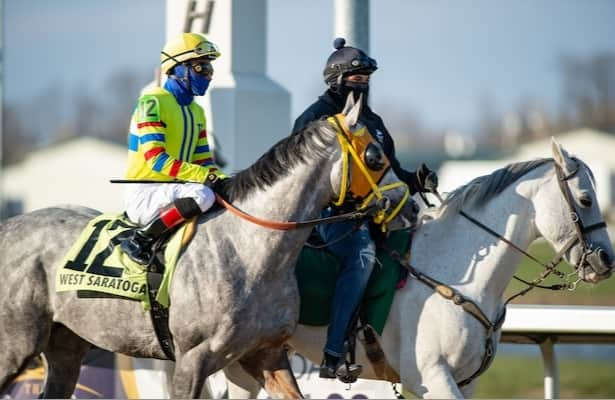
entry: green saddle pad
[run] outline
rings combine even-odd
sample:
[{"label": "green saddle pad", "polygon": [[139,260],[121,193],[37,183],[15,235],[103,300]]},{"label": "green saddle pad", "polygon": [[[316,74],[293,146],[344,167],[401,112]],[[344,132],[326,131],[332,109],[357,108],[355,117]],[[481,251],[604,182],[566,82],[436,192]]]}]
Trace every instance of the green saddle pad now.
[{"label": "green saddle pad", "polygon": [[[323,249],[315,249],[304,247],[300,255],[296,268],[296,273],[301,300],[299,322],[304,325],[321,326],[328,325],[330,317],[330,308],[337,278],[341,270],[341,264],[337,257]],[[401,266],[389,256],[385,250],[378,250],[377,255],[379,262],[375,266],[367,286],[364,298],[367,322],[381,335],[388,316],[400,275]],[[404,254],[409,250],[410,238],[410,230],[403,230],[390,233],[385,246]]]}]

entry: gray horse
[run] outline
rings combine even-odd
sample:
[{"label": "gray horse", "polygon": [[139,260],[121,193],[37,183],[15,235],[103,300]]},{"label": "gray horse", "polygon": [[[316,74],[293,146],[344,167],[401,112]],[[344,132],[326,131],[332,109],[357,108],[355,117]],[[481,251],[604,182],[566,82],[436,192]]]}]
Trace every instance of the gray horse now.
[{"label": "gray horse", "polygon": [[[289,367],[283,345],[295,329],[298,317],[298,292],[293,268],[310,229],[274,230],[251,223],[222,210],[206,214],[199,219],[196,236],[179,260],[172,283],[169,325],[176,352],[176,362],[173,380],[173,398],[192,398],[200,395],[206,377],[233,361],[238,361],[274,397],[297,397],[301,395]],[[60,398],[71,397],[78,377],[82,359],[92,344],[110,351],[137,357],[166,359],[155,335],[149,316],[138,302],[112,298],[78,299],[75,292],[55,292],[55,277],[57,265],[90,219],[99,213],[81,206],[43,209],[12,218],[0,225],[0,271],[3,281],[0,291],[0,393],[21,372],[30,358],[43,352],[47,365],[47,374],[42,396]],[[342,192],[340,185],[347,180],[342,131],[352,135],[362,128],[357,122],[361,104],[349,101],[338,126],[328,121],[317,121],[300,133],[280,141],[251,167],[239,173],[221,188],[223,196],[245,212],[270,220],[297,221],[316,218],[323,207]],[[406,225],[415,218],[416,205],[409,199],[389,225],[391,229]],[[397,186],[386,192],[393,206],[406,200],[407,186]],[[378,182],[382,186],[400,182],[391,170]]]}]

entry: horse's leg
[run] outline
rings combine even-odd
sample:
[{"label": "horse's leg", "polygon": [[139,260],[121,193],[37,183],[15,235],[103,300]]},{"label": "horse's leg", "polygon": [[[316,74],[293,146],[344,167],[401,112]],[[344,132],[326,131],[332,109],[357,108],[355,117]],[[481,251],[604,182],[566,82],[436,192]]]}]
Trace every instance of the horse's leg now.
[{"label": "horse's leg", "polygon": [[242,358],[239,362],[245,371],[258,381],[271,397],[276,398],[303,398],[291,369],[286,350],[283,346],[274,348],[265,348]]},{"label": "horse's leg", "polygon": [[[415,385],[410,384],[407,387],[403,382],[407,381],[402,377],[402,384],[410,389],[414,393],[424,398],[453,399],[459,399],[464,398],[457,384],[446,365],[442,364],[438,364],[433,366],[425,368],[421,370],[421,382]],[[407,377],[409,382],[411,377]]]},{"label": "horse's leg", "polygon": [[48,346],[43,353],[47,362],[47,374],[43,390],[40,397],[45,398],[70,398],[74,391],[79,375],[82,360],[89,349],[91,345],[64,326],[60,324],[54,324],[52,330]]},{"label": "horse's leg", "polygon": [[0,349],[2,349],[0,356],[0,394],[5,393],[9,386],[17,376],[19,376],[26,368],[29,362],[35,355],[35,351],[31,351],[23,348],[17,349],[6,343],[2,340],[0,340]]},{"label": "horse's leg", "polygon": [[205,381],[207,377],[216,371],[216,367],[215,360],[208,351],[209,343],[202,343],[184,353],[177,353],[172,385],[172,398],[198,398],[202,394],[205,387]]},{"label": "horse's leg", "polygon": [[[0,393],[5,391],[15,378],[26,368],[29,361],[43,350],[48,338],[51,324],[46,315],[37,308],[31,307],[29,303],[24,302],[18,297],[13,296],[12,302],[0,300]],[[15,307],[15,302],[19,306],[24,307]]]},{"label": "horse's leg", "polygon": [[227,382],[228,398],[231,399],[254,399],[256,398],[261,387],[260,383],[247,373],[238,362],[234,362],[226,367],[224,370],[224,374]]}]

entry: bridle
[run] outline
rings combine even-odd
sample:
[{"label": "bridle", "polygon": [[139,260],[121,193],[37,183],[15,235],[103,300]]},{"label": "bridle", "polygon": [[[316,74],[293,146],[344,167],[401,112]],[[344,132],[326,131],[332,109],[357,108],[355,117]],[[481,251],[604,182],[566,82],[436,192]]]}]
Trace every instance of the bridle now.
[{"label": "bridle", "polygon": [[[352,142],[353,136],[358,134],[352,133],[346,128],[346,124],[342,123],[345,118],[344,114],[337,114],[327,119],[336,129],[336,133],[341,147],[342,155],[342,176],[338,199],[332,203],[336,206],[341,206],[346,199],[348,193],[354,194],[353,198],[357,199],[361,202],[357,210],[359,211],[367,209],[375,197],[383,205],[375,214],[373,219],[375,223],[380,225],[383,232],[386,231],[387,224],[395,218],[409,199],[409,189],[407,185],[401,181],[381,186],[378,185],[376,180],[382,178],[389,169],[385,168],[377,172],[370,170],[364,161],[358,153]],[[354,162],[353,166],[356,167],[354,173],[360,172],[362,179],[369,185],[369,189],[363,197],[362,194],[366,191],[354,188],[356,180],[353,178],[350,182],[350,166],[349,155]],[[390,205],[390,200],[382,193],[398,188],[402,186],[405,190],[403,197],[393,209],[389,211]],[[366,128],[362,128],[360,135],[366,135],[366,139],[373,143],[373,138]],[[388,165],[388,159],[385,164]]]},{"label": "bridle", "polygon": [[[562,167],[556,163],[557,182],[569,208],[570,216],[575,228],[576,237],[569,240],[559,253],[563,258],[563,254],[578,242],[582,245],[582,252],[581,256],[575,265],[575,270],[577,270],[586,264],[587,259],[595,250],[588,242],[586,235],[591,232],[598,229],[606,228],[606,223],[602,221],[586,226],[583,223],[576,209],[568,182],[568,180],[575,176],[579,169],[580,161],[575,158],[571,159],[575,161],[575,167],[573,171],[566,175]],[[590,264],[592,268],[597,274],[602,275],[609,271],[598,271]]]},{"label": "bridle", "polygon": [[[375,223],[381,225],[381,230],[386,231],[387,224],[395,218],[409,199],[409,187],[401,181],[381,186],[378,185],[372,176],[374,172],[369,170],[352,143],[353,133],[346,129],[343,114],[337,114],[327,119],[335,129],[342,153],[342,176],[338,199],[332,202],[337,206],[343,205],[348,193],[352,193],[355,175],[350,180],[350,158],[354,161],[353,165],[357,168],[354,173],[358,171],[369,186],[370,190],[362,200],[361,204],[354,211],[338,215],[305,221],[273,221],[259,218],[246,213],[229,203],[220,195],[216,193],[216,201],[222,206],[241,218],[258,225],[272,229],[281,230],[288,230],[311,227],[323,224],[328,224],[348,220],[361,220],[371,216]],[[383,193],[400,187],[405,187],[405,193],[397,205],[392,210],[390,200]],[[366,130],[360,134],[366,136],[369,140],[374,141],[370,133]],[[386,173],[386,169],[378,176],[382,177]],[[372,204],[375,197],[377,202]]]}]

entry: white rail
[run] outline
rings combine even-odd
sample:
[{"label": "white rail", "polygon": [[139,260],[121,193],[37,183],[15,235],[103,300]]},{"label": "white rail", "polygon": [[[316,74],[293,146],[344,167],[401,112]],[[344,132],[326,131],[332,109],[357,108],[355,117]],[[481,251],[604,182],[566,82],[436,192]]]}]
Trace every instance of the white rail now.
[{"label": "white rail", "polygon": [[544,366],[544,387],[545,399],[559,398],[559,376],[554,346],[555,343],[598,344],[615,344],[615,307],[595,306],[567,306],[545,305],[509,305],[507,312],[506,320],[502,328],[501,342],[525,344],[536,344],[540,345]]}]

